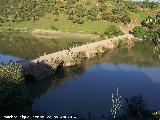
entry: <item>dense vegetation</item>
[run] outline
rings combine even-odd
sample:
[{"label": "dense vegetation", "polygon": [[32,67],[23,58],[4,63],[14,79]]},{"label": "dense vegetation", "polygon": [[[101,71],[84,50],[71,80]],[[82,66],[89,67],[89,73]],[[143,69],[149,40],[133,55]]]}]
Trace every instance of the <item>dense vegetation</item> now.
[{"label": "dense vegetation", "polygon": [[9,0],[1,0],[1,10],[0,12],[1,16],[1,20],[0,18],[1,23],[10,21],[14,22],[19,21],[24,21],[31,20],[35,21],[39,19],[41,17],[49,13],[56,15],[63,13],[68,15],[68,19],[73,21],[73,23],[83,24],[83,18],[85,17],[93,21],[98,19],[102,19],[116,22],[121,21],[125,23],[129,23],[130,19],[127,13],[132,12],[138,12],[142,9],[155,9],[159,7],[157,3],[151,2],[152,3],[145,1],[143,5],[142,3],[138,3],[128,2],[123,0],[119,1],[115,0],[116,1],[105,0],[101,0],[95,1],[97,0],[87,1],[83,2],[79,0],[68,0],[64,1],[56,0]]},{"label": "dense vegetation", "polygon": [[138,26],[134,27],[132,32],[134,36],[142,39],[145,40],[154,42],[155,44],[156,45],[154,49],[154,53],[158,55],[159,59],[160,57],[160,13],[158,13],[154,16],[149,16],[144,20],[141,22],[141,26]]},{"label": "dense vegetation", "polygon": [[[51,26],[53,26],[57,27],[57,23],[60,29],[69,28],[66,26],[70,25],[69,29],[70,27],[75,26],[71,24],[83,24],[87,23],[90,26],[89,22],[94,23],[94,21],[100,21],[104,24],[104,22],[109,22],[118,23],[129,24],[134,19],[142,19],[146,17],[146,15],[154,14],[154,13],[160,9],[159,4],[160,3],[144,1],[146,2],[134,2],[122,0],[86,0],[82,2],[81,0],[27,0],[1,0],[0,9],[1,7],[0,14],[0,24],[5,27],[6,27],[6,25],[17,27],[22,27],[33,28],[32,26],[38,27],[39,24],[44,24],[46,25],[41,28],[46,27],[48,29],[47,24],[49,24],[49,28],[54,28]],[[25,23],[25,21],[30,21],[29,23]],[[48,21],[48,23],[44,23],[44,21]],[[62,28],[59,24],[63,24]],[[48,19],[47,16],[51,16]],[[149,12],[152,11],[152,13]],[[98,22],[96,23],[99,24]]]},{"label": "dense vegetation", "polygon": [[133,28],[133,35],[140,38],[153,41],[153,42],[158,43],[160,42],[160,13],[158,13],[154,16],[150,16],[146,18],[146,19],[141,22],[141,26],[137,26]]}]

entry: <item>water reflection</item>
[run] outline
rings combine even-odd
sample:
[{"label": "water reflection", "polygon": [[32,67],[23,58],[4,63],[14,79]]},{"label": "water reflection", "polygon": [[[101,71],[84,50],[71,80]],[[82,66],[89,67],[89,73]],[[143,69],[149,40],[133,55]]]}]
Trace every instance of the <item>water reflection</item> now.
[{"label": "water reflection", "polygon": [[102,56],[98,56],[91,60],[86,61],[83,65],[78,66],[64,69],[62,73],[62,70],[59,75],[52,77],[52,82],[49,87],[47,91],[34,101],[33,110],[48,113],[46,114],[60,115],[64,115],[72,113],[79,113],[82,115],[88,115],[89,112],[96,116],[105,114],[110,113],[110,109],[112,106],[111,95],[114,89],[118,87],[122,97],[127,97],[136,96],[142,94],[147,103],[147,107],[151,109],[160,109],[160,97],[159,93],[160,89],[160,64],[159,60],[155,58],[152,52],[150,52],[151,46],[147,44],[142,45],[137,45],[130,49],[122,49],[107,53]]},{"label": "water reflection", "polygon": [[88,42],[92,42],[95,41],[90,39],[92,38],[88,38],[66,37],[54,39],[52,38],[37,38],[32,35],[29,33],[15,33],[17,32],[9,33],[4,33],[0,32],[0,53],[7,54],[20,57],[23,58],[36,58],[43,55],[45,54],[43,53],[47,54],[59,51],[65,49],[70,46],[70,47],[72,46],[81,45]]},{"label": "water reflection", "polygon": [[[158,109],[160,106],[157,105],[157,103],[160,99],[159,98],[160,84],[156,84],[153,82],[154,78],[151,78],[143,72],[143,67],[142,69],[134,66],[122,65],[123,66],[119,65],[118,64],[116,68],[114,64],[103,64],[98,65],[94,65],[91,67],[85,70],[84,73],[79,76],[76,76],[63,79],[53,80],[53,82],[49,89],[45,94],[41,95],[39,99],[36,99],[33,105],[33,109],[36,110],[45,112],[49,114],[68,114],[72,113],[79,112],[82,114],[85,114],[89,112],[96,115],[105,114],[106,110],[110,110],[111,106],[111,95],[113,90],[118,86],[119,86],[121,95],[125,97],[135,96],[141,94],[145,95],[144,96],[150,104],[149,105],[150,108]],[[155,68],[158,72],[156,73],[160,72],[160,69]],[[153,71],[149,67],[147,71]],[[112,68],[110,69],[103,69],[105,68]],[[134,69],[135,70],[130,70],[130,68]]]},{"label": "water reflection", "polygon": [[7,63],[11,61],[14,61],[12,62],[23,60],[21,59],[20,58],[8,55],[0,54],[0,63],[4,63],[3,64]]}]

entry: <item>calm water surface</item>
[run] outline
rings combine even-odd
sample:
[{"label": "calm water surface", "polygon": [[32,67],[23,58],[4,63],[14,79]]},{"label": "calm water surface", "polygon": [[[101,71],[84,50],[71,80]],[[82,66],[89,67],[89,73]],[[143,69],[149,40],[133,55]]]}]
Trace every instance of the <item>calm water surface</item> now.
[{"label": "calm water surface", "polygon": [[32,106],[33,110],[45,113],[49,115],[66,115],[74,113],[79,113],[82,115],[86,115],[90,112],[94,115],[98,116],[99,115],[103,115],[110,112],[111,107],[111,94],[116,92],[116,89],[119,88],[119,93],[123,98],[134,96],[143,95],[146,105],[151,109],[160,109],[160,61],[154,56],[152,52],[153,48],[150,44],[140,44],[130,49],[125,49],[115,50],[114,52],[108,53],[102,56],[98,56],[94,59],[86,61],[83,65],[71,68],[67,68],[56,77],[52,77],[48,85],[46,83],[46,89],[34,101]]},{"label": "calm water surface", "polygon": [[[123,97],[129,97],[133,96],[144,95],[143,96],[148,107],[152,109],[160,109],[160,62],[157,58],[153,53],[153,45],[146,43],[144,44],[138,44],[133,47],[129,49],[124,48],[107,53],[106,54],[87,61],[83,64],[75,67],[65,69],[57,75],[45,80],[39,82],[33,85],[33,92],[35,95],[35,99],[32,108],[35,111],[41,112],[50,115],[66,115],[75,113],[79,113],[82,115],[87,115],[90,111],[92,115],[104,115],[110,112],[111,106],[111,94],[116,92],[116,89],[119,88],[119,94]],[[20,60],[18,57],[26,58],[27,57],[32,58],[43,52],[44,48],[50,52],[54,50],[48,44],[47,47],[42,45],[41,41],[34,41],[31,45],[29,41],[25,40],[25,43],[21,41],[21,37],[18,39],[8,40],[8,42],[1,40],[0,53],[0,58],[0,62],[6,63],[10,61],[10,60],[15,61]],[[51,42],[55,42],[53,39]],[[19,56],[17,57],[12,57],[14,56]],[[46,48],[49,47],[49,49]]]},{"label": "calm water surface", "polygon": [[5,63],[3,64],[13,61],[14,62],[16,61],[23,60],[19,58],[14,56],[2,54],[0,54],[0,63]]}]

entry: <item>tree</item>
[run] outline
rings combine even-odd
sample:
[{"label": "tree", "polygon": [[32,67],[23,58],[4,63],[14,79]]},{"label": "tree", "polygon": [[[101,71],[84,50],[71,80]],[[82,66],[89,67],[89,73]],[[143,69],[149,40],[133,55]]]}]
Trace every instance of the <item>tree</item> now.
[{"label": "tree", "polygon": [[127,24],[131,23],[131,18],[126,14],[122,16],[121,21],[122,23]]}]

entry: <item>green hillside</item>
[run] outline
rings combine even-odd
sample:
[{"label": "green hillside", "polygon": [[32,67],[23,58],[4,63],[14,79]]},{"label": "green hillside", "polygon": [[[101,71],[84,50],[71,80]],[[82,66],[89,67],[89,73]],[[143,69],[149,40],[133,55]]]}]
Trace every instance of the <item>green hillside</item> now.
[{"label": "green hillside", "polygon": [[155,2],[132,2],[121,0],[66,0],[0,0],[1,4],[0,5],[0,23],[1,29],[8,27],[19,28],[23,28],[34,29],[38,28],[42,29],[67,30],[77,32],[82,31],[91,33],[94,32],[104,32],[104,31],[108,25],[113,24],[119,23],[128,24],[133,21],[137,24],[142,20],[148,16],[156,14],[160,9],[160,4]]}]

